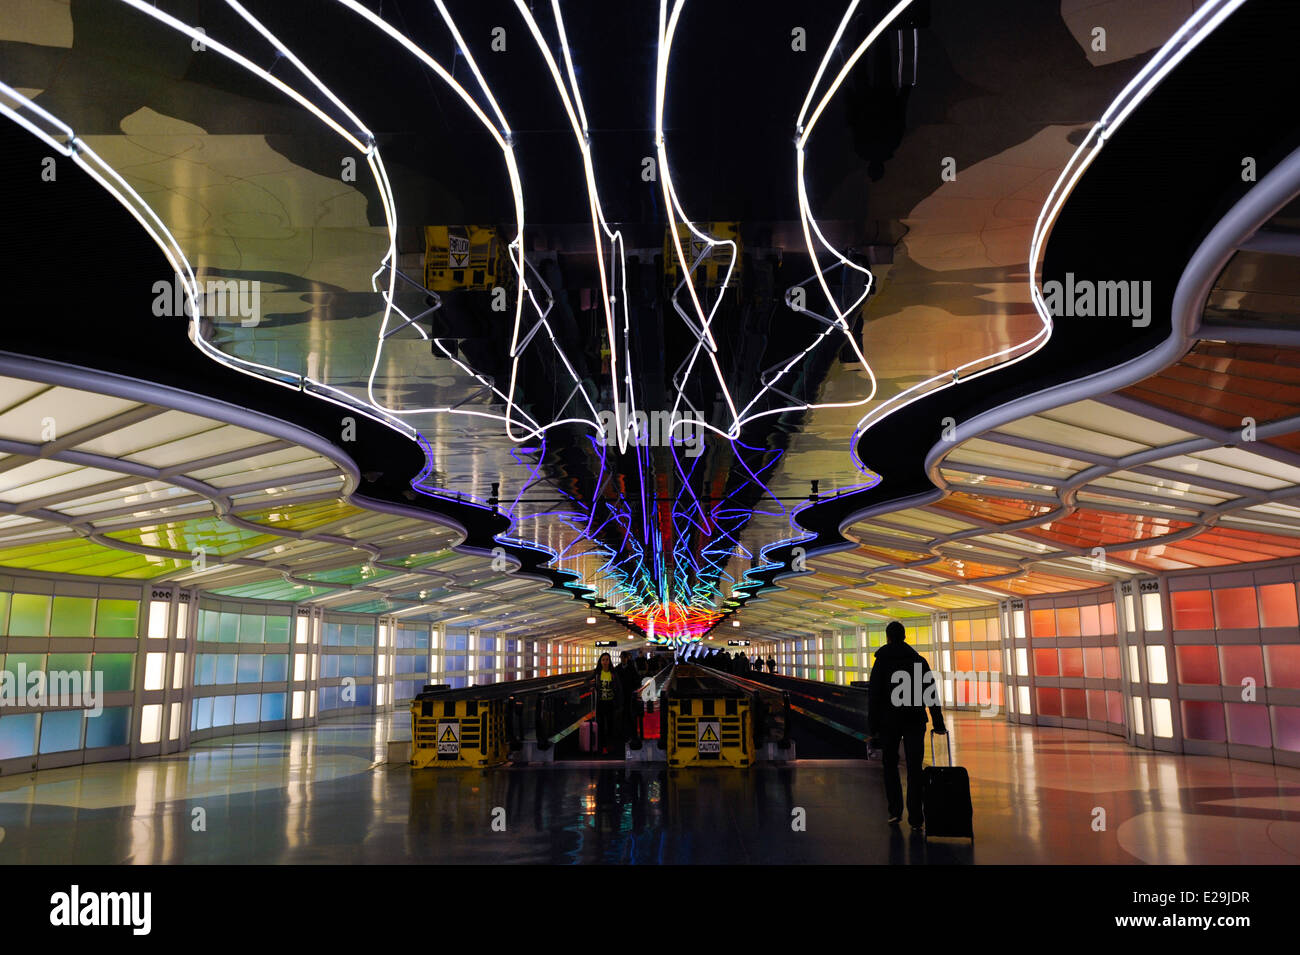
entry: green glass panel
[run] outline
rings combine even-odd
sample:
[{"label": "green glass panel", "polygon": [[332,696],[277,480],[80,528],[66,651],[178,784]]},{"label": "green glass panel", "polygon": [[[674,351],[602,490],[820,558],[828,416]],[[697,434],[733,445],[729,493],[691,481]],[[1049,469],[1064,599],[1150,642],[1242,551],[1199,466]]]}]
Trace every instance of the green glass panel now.
[{"label": "green glass panel", "polygon": [[0,593],[0,636],[8,633],[7,624],[8,626],[9,611],[11,595],[8,592]]},{"label": "green glass panel", "polygon": [[104,692],[128,691],[133,688],[135,653],[94,653],[92,661],[92,670],[96,673],[103,672]]},{"label": "green glass panel", "polygon": [[224,643],[234,643],[238,641],[239,615],[231,612],[221,612],[219,630],[218,641]]},{"label": "green glass panel", "polygon": [[239,643],[264,643],[265,616],[251,614],[241,614],[239,620]]},{"label": "green glass panel", "polygon": [[96,629],[96,635],[102,637],[138,637],[137,627],[138,601],[121,599],[102,599],[98,600]]},{"label": "green glass panel", "polygon": [[265,643],[287,644],[290,640],[290,618],[286,616],[282,617],[275,616],[266,618]]},{"label": "green glass panel", "polygon": [[208,642],[219,642],[220,613],[216,611],[200,609],[199,639]]},{"label": "green glass panel", "polygon": [[4,658],[4,671],[13,675],[8,678],[16,694],[25,694],[29,686],[27,681],[30,673],[44,669],[45,654],[17,653],[9,653]]},{"label": "green glass panel", "polygon": [[93,598],[63,596],[54,596],[50,635],[57,637],[91,637],[93,630],[95,603]]},{"label": "green glass panel", "polygon": [[85,672],[89,669],[90,653],[51,653],[48,659],[47,667],[49,671]]},{"label": "green glass panel", "polygon": [[48,636],[48,626],[51,597],[46,595],[13,594],[9,631],[10,636]]}]

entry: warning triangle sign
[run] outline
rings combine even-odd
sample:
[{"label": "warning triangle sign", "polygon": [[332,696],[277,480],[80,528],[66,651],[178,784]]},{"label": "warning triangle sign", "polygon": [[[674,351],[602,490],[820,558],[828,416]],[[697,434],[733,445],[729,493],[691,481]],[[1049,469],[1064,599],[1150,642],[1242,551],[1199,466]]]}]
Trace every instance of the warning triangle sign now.
[{"label": "warning triangle sign", "polygon": [[702,741],[714,742],[719,740],[714,730],[713,724],[706,724],[704,731],[701,737]]},{"label": "warning triangle sign", "polygon": [[457,738],[453,727],[449,724],[439,741],[440,742],[456,742]]}]

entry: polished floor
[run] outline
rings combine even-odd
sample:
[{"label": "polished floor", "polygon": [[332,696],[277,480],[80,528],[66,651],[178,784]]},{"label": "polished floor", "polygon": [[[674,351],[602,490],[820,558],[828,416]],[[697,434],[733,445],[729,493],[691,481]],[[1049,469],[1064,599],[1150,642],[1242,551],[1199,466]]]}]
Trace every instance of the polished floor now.
[{"label": "polished floor", "polygon": [[1016,727],[999,720],[953,719],[956,759],[971,771],[976,840],[926,840],[886,824],[879,761],[802,761],[792,766],[671,773],[594,762],[486,771],[412,771],[382,761],[391,720],[381,716],[372,722],[328,722],[312,730],[225,738],[171,757],[87,766],[0,778],[0,864],[202,863],[1001,863],[1070,864],[1157,863],[1280,864],[1300,862],[1300,770],[1208,757],[1182,757],[1134,750],[1117,738],[1085,731]]}]

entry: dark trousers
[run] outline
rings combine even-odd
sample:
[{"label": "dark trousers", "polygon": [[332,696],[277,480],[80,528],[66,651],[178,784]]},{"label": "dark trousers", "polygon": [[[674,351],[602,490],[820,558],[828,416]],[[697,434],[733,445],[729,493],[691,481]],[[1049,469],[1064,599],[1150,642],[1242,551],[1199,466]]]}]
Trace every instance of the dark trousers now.
[{"label": "dark trousers", "polygon": [[923,746],[926,729],[925,724],[919,726],[886,730],[881,735],[884,783],[890,817],[901,817],[904,805],[899,769],[899,745],[901,741],[907,766],[907,810],[909,823],[914,826],[923,825],[922,776]]},{"label": "dark trousers", "polygon": [[618,712],[614,701],[599,701],[596,707],[596,715],[598,742],[599,749],[603,751],[615,748],[619,742]]}]

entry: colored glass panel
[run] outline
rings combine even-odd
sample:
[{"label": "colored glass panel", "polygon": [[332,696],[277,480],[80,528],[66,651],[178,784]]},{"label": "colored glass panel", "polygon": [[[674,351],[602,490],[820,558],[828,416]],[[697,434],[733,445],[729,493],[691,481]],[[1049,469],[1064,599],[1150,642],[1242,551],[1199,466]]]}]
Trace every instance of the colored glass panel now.
[{"label": "colored glass panel", "polygon": [[51,597],[47,595],[21,594],[13,594],[9,625],[9,635],[14,636],[48,636],[49,617]]},{"label": "colored glass panel", "polygon": [[131,707],[113,707],[104,709],[98,717],[87,716],[85,723],[85,749],[91,749],[127,745],[129,737]]},{"label": "colored glass panel", "polygon": [[1292,689],[1300,689],[1300,645],[1268,645],[1264,647],[1269,687]]},{"label": "colored glass panel", "polygon": [[1223,703],[1215,701],[1185,701],[1181,703],[1184,737],[1190,740],[1217,742],[1226,742],[1226,732]]},{"label": "colored glass panel", "polygon": [[1032,610],[1030,614],[1031,624],[1031,636],[1036,639],[1041,638],[1050,638],[1055,636],[1055,618],[1054,611],[1050,608]]},{"label": "colored glass panel", "polygon": [[1262,627],[1280,627],[1290,628],[1298,626],[1296,595],[1295,583],[1278,583],[1259,587],[1259,597]]},{"label": "colored glass panel", "polygon": [[1175,646],[1176,663],[1179,683],[1191,685],[1219,685],[1220,681],[1217,647],[1205,645]]},{"label": "colored glass panel", "polygon": [[39,753],[63,752],[79,749],[81,745],[83,714],[82,710],[62,710],[43,713],[41,719]]},{"label": "colored glass panel", "polygon": [[1062,711],[1061,690],[1054,688],[1037,687],[1036,692],[1037,709],[1040,716],[1061,717]]},{"label": "colored glass panel", "polygon": [[1218,629],[1232,629],[1255,628],[1259,626],[1255,587],[1243,587],[1213,591],[1213,598]]},{"label": "colored glass panel", "polygon": [[1214,630],[1214,613],[1210,591],[1206,590],[1197,591],[1175,591],[1170,594],[1172,613],[1174,631],[1191,630]]},{"label": "colored glass panel", "polygon": [[1081,677],[1085,676],[1084,669],[1083,652],[1081,648],[1061,648],[1060,653],[1060,676],[1065,677]]},{"label": "colored glass panel", "polygon": [[97,603],[96,625],[95,632],[97,636],[126,638],[137,636],[138,601],[123,599],[106,599],[100,598]]},{"label": "colored glass panel", "polygon": [[1266,685],[1262,648],[1257,645],[1226,645],[1219,648],[1222,684],[1226,686],[1241,686],[1246,679],[1253,680],[1256,686]]},{"label": "colored glass panel", "polygon": [[36,742],[37,713],[0,716],[0,760],[14,758],[29,757],[35,754]]},{"label": "colored glass panel", "polygon": [[1272,747],[1272,736],[1268,708],[1262,704],[1242,703],[1227,703],[1226,710],[1229,742],[1260,747]]},{"label": "colored glass panel", "polygon": [[1057,635],[1063,637],[1076,637],[1081,635],[1081,619],[1078,606],[1073,608],[1057,608],[1056,613],[1056,625]]},{"label": "colored glass panel", "polygon": [[1049,676],[1054,677],[1059,675],[1058,655],[1056,649],[1035,649],[1033,653],[1034,663],[1034,671],[1036,676]]},{"label": "colored glass panel", "polygon": [[94,599],[83,597],[55,596],[53,599],[50,635],[57,637],[88,637],[92,636],[95,605]]},{"label": "colored glass panel", "polygon": [[1087,605],[1079,608],[1080,624],[1080,633],[1084,636],[1099,636],[1101,631],[1100,608],[1096,605]]}]

